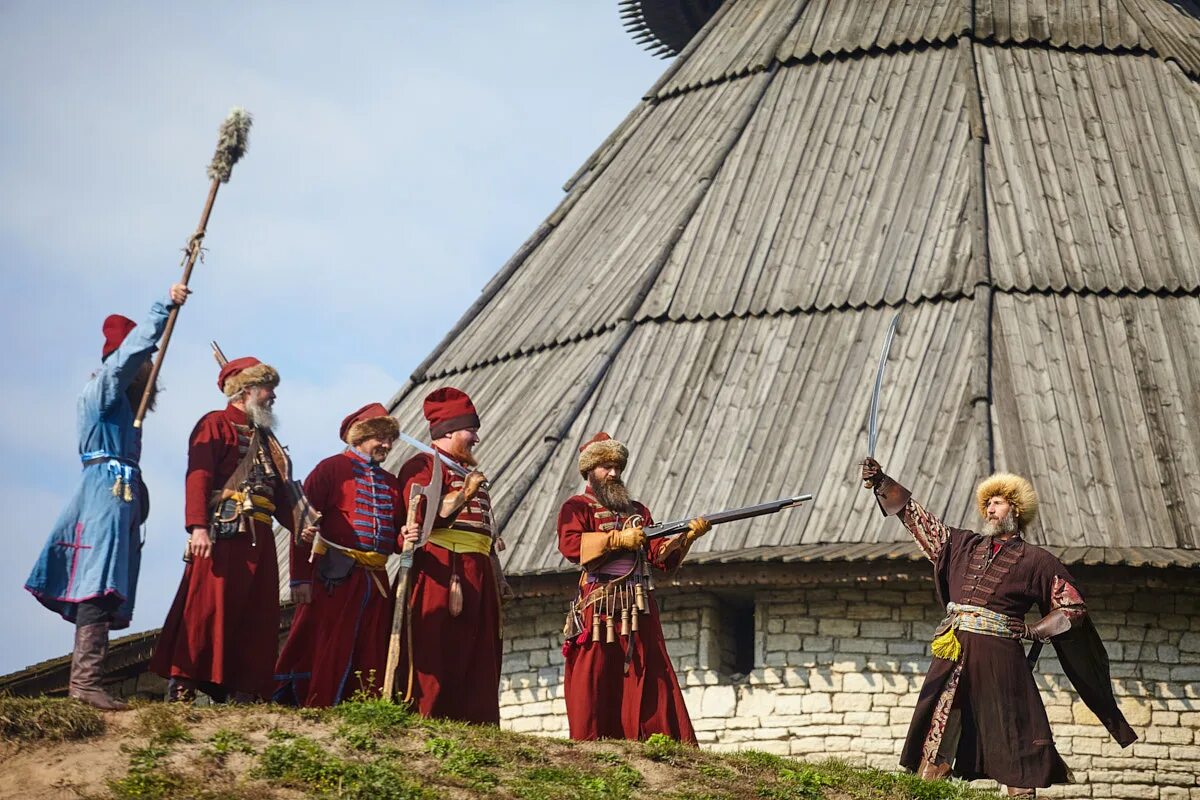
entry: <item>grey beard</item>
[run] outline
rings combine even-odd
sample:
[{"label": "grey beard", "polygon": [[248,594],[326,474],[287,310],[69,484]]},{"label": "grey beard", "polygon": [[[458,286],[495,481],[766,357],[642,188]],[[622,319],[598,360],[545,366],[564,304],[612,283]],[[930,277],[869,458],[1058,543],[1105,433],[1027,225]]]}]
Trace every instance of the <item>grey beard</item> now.
[{"label": "grey beard", "polygon": [[601,505],[612,511],[623,514],[633,513],[635,509],[627,488],[618,478],[605,481],[599,481],[589,478],[589,482]]},{"label": "grey beard", "polygon": [[277,420],[276,416],[271,408],[259,404],[251,400],[247,400],[245,407],[245,413],[250,423],[259,428],[268,430],[272,430],[276,427]]},{"label": "grey beard", "polygon": [[998,521],[989,520],[985,522],[983,533],[985,536],[994,537],[999,535],[1017,533],[1017,527],[1016,521],[1011,513],[1003,519]]}]

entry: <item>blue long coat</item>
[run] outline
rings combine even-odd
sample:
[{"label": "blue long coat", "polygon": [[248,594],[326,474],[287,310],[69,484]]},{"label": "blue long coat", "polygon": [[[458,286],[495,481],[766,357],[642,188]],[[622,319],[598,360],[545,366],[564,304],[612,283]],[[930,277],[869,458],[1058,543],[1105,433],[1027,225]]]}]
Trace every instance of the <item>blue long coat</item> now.
[{"label": "blue long coat", "polygon": [[133,427],[134,410],[125,393],[143,364],[150,359],[163,332],[168,315],[168,305],[156,301],[145,321],[135,327],[86,385],[77,403],[77,425],[80,457],[85,463],[78,488],[58,519],[24,587],[44,605],[70,622],[75,620],[78,602],[114,594],[122,599],[111,626],[114,630],[127,627],[131,620],[141,556],[139,529],[149,510],[149,498],[137,466],[141,452],[141,429]]}]

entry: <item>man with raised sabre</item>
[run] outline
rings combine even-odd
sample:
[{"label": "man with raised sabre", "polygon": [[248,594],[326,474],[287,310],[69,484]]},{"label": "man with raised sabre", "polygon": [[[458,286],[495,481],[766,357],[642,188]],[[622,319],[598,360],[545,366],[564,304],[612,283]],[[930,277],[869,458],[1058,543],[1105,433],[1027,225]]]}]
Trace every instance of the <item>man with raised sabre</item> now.
[{"label": "man with raised sabre", "polygon": [[381,691],[394,604],[385,567],[389,556],[400,549],[404,507],[397,478],[381,466],[399,433],[398,423],[380,403],[370,403],[347,416],[340,425],[340,438],[347,444],[343,451],[320,462],[304,481],[304,494],[321,515],[318,534],[311,543],[301,540],[291,543],[290,586],[297,607],[290,630],[276,667],[276,701],[295,705],[331,707],[361,690],[376,696]]},{"label": "man with raised sabre", "polygon": [[[103,663],[107,654],[109,632],[130,626],[141,559],[141,542],[137,533],[149,512],[149,499],[139,466],[142,443],[141,427],[134,427],[134,414],[149,381],[152,356],[164,330],[171,309],[184,305],[189,291],[183,284],[174,284],[165,299],[155,303],[141,325],[122,315],[111,315],[103,321],[102,363],[83,389],[77,403],[77,432],[83,472],[74,495],[60,514],[24,587],[41,603],[76,626],[68,695],[104,710],[123,710],[127,705],[109,696],[102,686]],[[151,389],[150,409],[157,389]]]},{"label": "man with raised sabre", "polygon": [[654,524],[649,509],[631,498],[621,477],[630,456],[625,446],[601,431],[580,448],[578,470],[588,484],[583,493],[568,498],[559,511],[557,526],[559,549],[563,556],[582,568],[578,593],[569,611],[564,632],[565,679],[564,688],[570,735],[574,739],[622,738],[640,741],[658,733],[695,745],[696,736],[665,645],[650,576],[650,568],[663,571],[676,569],[696,539],[708,532],[710,525],[704,518],[692,519],[684,533],[671,538],[658,538],[648,543],[643,528]]},{"label": "man with raised sabre", "polygon": [[[1073,776],[1055,748],[1048,719],[1021,641],[1053,642],[1065,673],[1080,696],[1123,748],[1137,739],[1119,709],[1111,688],[1107,655],[1089,616],[1078,584],[1058,558],[1021,537],[1038,511],[1038,496],[1027,479],[1007,473],[994,474],[976,487],[976,502],[984,524],[982,533],[949,527],[912,498],[911,492],[886,475],[873,457],[863,460],[861,476],[885,516],[897,515],[933,566],[936,598],[946,609],[946,617],[936,629],[932,645],[933,659],[925,679],[902,752],[901,765],[925,778],[938,779],[951,774],[967,779],[990,778],[1006,785],[1011,796],[1034,796],[1036,788],[1071,782]],[[1043,616],[1032,624],[1025,623],[1025,615],[1035,604]]]},{"label": "man with raised sabre", "polygon": [[301,507],[290,490],[290,461],[269,432],[275,427],[274,403],[280,374],[252,356],[230,360],[221,367],[216,384],[228,400],[226,408],[203,415],[190,435],[185,490],[185,525],[189,533],[183,577],[148,668],[169,680],[169,700],[192,701],[198,688],[218,700],[245,702],[271,695],[280,619],[277,553],[271,519],[296,532],[310,526],[309,509]]},{"label": "man with raised sabre", "polygon": [[479,441],[480,418],[469,396],[457,388],[443,387],[425,397],[423,411],[429,425],[434,454],[422,453],[406,461],[398,474],[406,504],[412,501],[415,488],[421,495],[414,510],[406,515],[419,536],[409,575],[410,591],[406,599],[409,631],[403,638],[396,685],[405,689],[411,665],[413,702],[421,715],[477,723],[499,724],[498,698],[501,658],[501,601],[511,596],[496,554],[503,545],[496,537],[486,479],[472,453]]}]

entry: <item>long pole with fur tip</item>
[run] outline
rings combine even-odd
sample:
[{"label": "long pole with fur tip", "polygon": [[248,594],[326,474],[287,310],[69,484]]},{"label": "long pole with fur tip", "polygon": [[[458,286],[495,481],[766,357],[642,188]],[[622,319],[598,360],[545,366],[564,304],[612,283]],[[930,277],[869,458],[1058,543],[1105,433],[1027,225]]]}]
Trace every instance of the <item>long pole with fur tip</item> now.
[{"label": "long pole with fur tip", "polygon": [[[207,171],[211,184],[197,229],[190,238],[185,249],[183,274],[181,282],[185,287],[188,283],[195,263],[202,251],[202,244],[211,211],[220,185],[229,181],[233,167],[246,152],[252,119],[250,113],[239,107],[234,107],[220,126],[217,148]],[[171,309],[152,369],[133,422],[134,428],[140,428],[148,408],[149,400],[158,377],[172,334],[179,311],[177,306]]]}]

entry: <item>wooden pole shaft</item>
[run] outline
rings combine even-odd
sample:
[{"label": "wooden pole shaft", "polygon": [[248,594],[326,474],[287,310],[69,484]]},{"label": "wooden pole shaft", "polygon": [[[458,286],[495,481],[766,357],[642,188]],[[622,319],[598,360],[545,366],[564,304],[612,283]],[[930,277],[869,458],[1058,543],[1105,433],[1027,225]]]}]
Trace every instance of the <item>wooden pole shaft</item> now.
[{"label": "wooden pole shaft", "polygon": [[[133,424],[134,428],[140,428],[146,413],[150,397],[157,380],[173,331],[180,308],[174,305],[171,310],[154,360],[150,375],[138,407]],[[220,184],[219,180],[213,179],[198,226],[190,241],[181,283],[187,287],[195,264],[201,250],[202,242]]]}]

